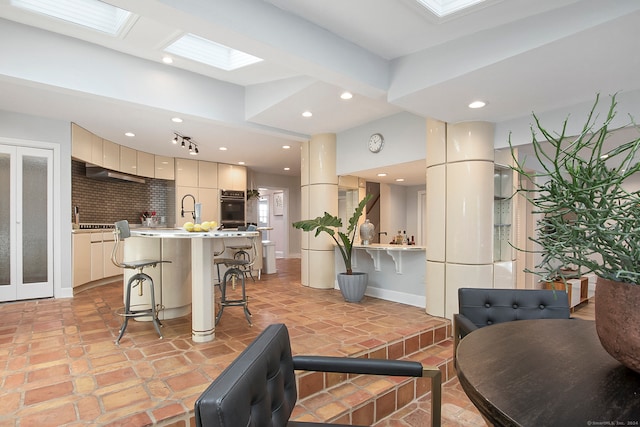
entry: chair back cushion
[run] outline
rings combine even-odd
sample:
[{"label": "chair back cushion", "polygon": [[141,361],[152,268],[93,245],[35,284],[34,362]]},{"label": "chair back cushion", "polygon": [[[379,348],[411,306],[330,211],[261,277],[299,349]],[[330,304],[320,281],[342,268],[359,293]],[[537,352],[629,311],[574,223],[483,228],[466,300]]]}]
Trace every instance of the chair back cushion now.
[{"label": "chair back cushion", "polygon": [[284,324],[274,324],[267,327],[211,384],[195,402],[195,411],[196,427],[230,427],[247,426],[258,427],[285,426],[296,403],[297,393],[288,331]]},{"label": "chair back cushion", "polygon": [[465,316],[478,327],[504,322],[517,320],[555,318],[570,318],[570,311],[566,292],[550,290],[501,289],[465,288],[459,288],[458,293],[459,313]]}]

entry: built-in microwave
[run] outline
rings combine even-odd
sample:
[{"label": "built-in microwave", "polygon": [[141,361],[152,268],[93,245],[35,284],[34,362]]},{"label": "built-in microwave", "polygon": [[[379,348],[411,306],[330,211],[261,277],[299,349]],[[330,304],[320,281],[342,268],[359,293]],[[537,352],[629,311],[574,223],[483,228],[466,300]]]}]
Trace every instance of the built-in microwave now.
[{"label": "built-in microwave", "polygon": [[245,206],[246,200],[244,191],[228,190],[221,190],[220,195],[220,210],[221,226],[228,229],[233,228],[243,227],[246,225],[245,218]]}]

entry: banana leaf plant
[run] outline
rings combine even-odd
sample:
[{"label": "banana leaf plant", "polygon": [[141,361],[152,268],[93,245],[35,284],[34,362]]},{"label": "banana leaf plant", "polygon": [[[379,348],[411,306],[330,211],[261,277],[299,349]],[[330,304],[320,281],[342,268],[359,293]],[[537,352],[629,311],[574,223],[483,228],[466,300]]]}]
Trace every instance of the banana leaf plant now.
[{"label": "banana leaf plant", "polygon": [[326,212],[321,216],[311,219],[299,221],[292,224],[294,228],[300,229],[307,232],[315,231],[316,238],[322,232],[326,232],[335,242],[339,249],[343,259],[347,275],[353,275],[352,264],[352,250],[356,232],[358,221],[367,203],[371,197],[370,193],[359,203],[350,219],[346,232],[340,231],[343,226],[341,218],[337,217]]}]

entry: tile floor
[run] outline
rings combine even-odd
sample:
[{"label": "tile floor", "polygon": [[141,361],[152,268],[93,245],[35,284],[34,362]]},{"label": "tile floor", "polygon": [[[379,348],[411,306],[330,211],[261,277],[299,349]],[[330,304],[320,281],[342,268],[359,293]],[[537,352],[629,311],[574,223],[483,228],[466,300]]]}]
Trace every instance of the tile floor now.
[{"label": "tile floor", "polygon": [[[254,327],[249,327],[240,307],[227,307],[216,330],[216,339],[210,343],[193,343],[190,338],[190,316],[163,321],[164,340],[159,339],[150,323],[131,321],[119,347],[113,343],[122,320],[114,312],[122,306],[122,282],[82,291],[72,299],[50,299],[0,304],[0,385],[2,392],[0,407],[0,426],[74,426],[78,425],[134,426],[155,425],[188,426],[194,401],[204,389],[265,326],[277,322],[287,323],[292,339],[292,349],[295,354],[351,355],[365,353],[381,341],[397,341],[423,330],[426,324],[432,326],[436,336],[441,330],[450,335],[450,325],[446,321],[426,315],[421,309],[368,297],[362,304],[347,304],[336,290],[317,291],[300,286],[300,260],[278,260],[278,274],[264,276],[256,283],[249,281],[247,286]],[[443,388],[443,426],[481,426],[485,424],[460,387],[452,371],[444,375],[451,379]],[[375,425],[379,427],[408,426],[421,427],[429,424],[430,402],[429,396],[416,400]],[[451,341],[446,339],[427,355],[429,363],[451,370]],[[574,317],[592,318],[593,303],[575,312]]]}]

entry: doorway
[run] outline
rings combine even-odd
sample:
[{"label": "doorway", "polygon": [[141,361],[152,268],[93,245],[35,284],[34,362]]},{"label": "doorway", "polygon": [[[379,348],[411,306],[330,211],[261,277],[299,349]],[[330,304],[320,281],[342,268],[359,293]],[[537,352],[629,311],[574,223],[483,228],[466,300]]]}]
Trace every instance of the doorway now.
[{"label": "doorway", "polygon": [[0,145],[0,301],[10,301],[37,298],[52,297],[54,293],[53,262],[53,150],[9,145]]}]

